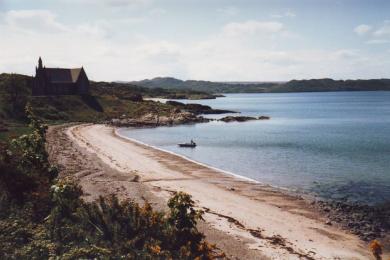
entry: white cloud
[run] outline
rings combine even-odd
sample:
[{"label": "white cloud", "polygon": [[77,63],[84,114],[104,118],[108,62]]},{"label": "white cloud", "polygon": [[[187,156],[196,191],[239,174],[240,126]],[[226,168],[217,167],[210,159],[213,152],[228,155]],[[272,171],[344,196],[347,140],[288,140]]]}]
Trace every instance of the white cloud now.
[{"label": "white cloud", "polygon": [[26,32],[40,32],[55,33],[67,31],[67,28],[60,23],[56,21],[56,15],[48,10],[20,10],[16,11],[12,10],[5,13],[4,20],[8,26],[13,27],[11,28],[22,30]]},{"label": "white cloud", "polygon": [[[239,44],[226,46],[220,46],[218,42],[212,47],[213,43],[209,43],[209,45],[203,44],[204,48],[194,48],[189,52],[182,55],[185,59],[189,78],[232,81],[253,81],[284,80],[310,78],[322,78],[326,77],[343,78],[353,78],[370,73],[371,76],[379,75],[385,71],[379,64],[383,64],[382,60],[377,64],[370,64],[370,59],[364,58],[364,55],[356,50],[323,50],[319,49],[307,50],[277,50],[258,48],[254,48],[248,49]],[[380,67],[380,72],[376,70]]]},{"label": "white cloud", "polygon": [[292,18],[296,17],[296,14],[293,12],[289,10],[283,13],[277,14],[272,14],[271,17],[274,18]]},{"label": "white cloud", "polygon": [[372,30],[372,27],[370,25],[362,24],[354,28],[354,32],[360,36],[366,35],[368,33]]},{"label": "white cloud", "polygon": [[373,35],[377,37],[385,37],[390,36],[390,21],[385,21],[383,25],[378,29],[374,31]]},{"label": "white cloud", "polygon": [[383,39],[372,39],[365,42],[368,44],[385,44],[390,42],[389,40]]},{"label": "white cloud", "polygon": [[282,31],[284,28],[283,24],[279,22],[265,21],[266,22],[261,21],[251,20],[250,21],[242,22],[241,23],[237,22],[233,22],[228,24],[224,26],[223,31],[226,35],[230,36],[251,35],[269,35],[277,33]]},{"label": "white cloud", "polygon": [[369,44],[383,44],[390,43],[390,21],[386,20],[385,20],[382,25],[374,29],[374,28],[368,25],[364,24],[358,26],[353,30],[360,36],[369,36],[369,39],[364,43]]},{"label": "white cloud", "polygon": [[[287,34],[291,34],[283,23],[279,22],[250,20],[250,21],[228,23],[207,35],[184,42],[153,34],[139,35],[132,30],[136,23],[143,22],[137,18],[118,17],[110,19],[92,20],[78,24],[67,24],[54,13],[43,10],[32,10],[16,13],[21,11],[8,12],[0,27],[0,35],[8,35],[0,40],[0,72],[16,72],[32,75],[38,56],[43,56],[45,65],[59,67],[71,67],[84,65],[91,80],[136,80],[158,76],[173,76],[185,79],[226,80],[238,81],[287,80],[295,78],[309,78],[332,77],[336,78],[381,77],[388,74],[390,63],[390,52],[385,52],[377,55],[353,49],[343,49],[325,50],[318,47],[287,48],[283,45],[278,45],[280,38]],[[290,39],[292,45],[299,46],[296,38]],[[147,20],[151,18],[146,10]],[[112,36],[120,35],[120,40]]]},{"label": "white cloud", "polygon": [[167,13],[167,10],[166,10],[162,8],[156,8],[149,11],[149,13],[150,15],[155,16],[159,16],[163,15]]},{"label": "white cloud", "polygon": [[234,16],[238,14],[239,13],[239,9],[237,7],[233,6],[229,6],[225,7],[217,9],[217,12],[221,13],[228,16]]},{"label": "white cloud", "polygon": [[93,8],[97,7],[110,8],[121,9],[125,8],[126,10],[129,9],[141,9],[143,8],[152,6],[152,5],[155,0],[56,0],[68,5],[79,6],[83,6],[83,8],[87,7],[88,8]]},{"label": "white cloud", "polygon": [[142,6],[146,6],[151,4],[152,0],[103,0],[105,3],[111,6],[122,7],[126,6],[137,7]]}]

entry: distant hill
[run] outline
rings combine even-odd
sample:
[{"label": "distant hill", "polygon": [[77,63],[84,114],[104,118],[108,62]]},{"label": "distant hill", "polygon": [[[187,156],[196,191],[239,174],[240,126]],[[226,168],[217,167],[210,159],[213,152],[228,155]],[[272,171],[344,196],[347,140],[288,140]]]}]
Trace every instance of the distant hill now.
[{"label": "distant hill", "polygon": [[359,80],[344,80],[322,79],[312,79],[310,80],[293,80],[273,88],[272,88],[270,92],[318,92],[341,91],[376,91],[381,90],[390,91],[390,79],[381,79]]},{"label": "distant hill", "polygon": [[273,93],[296,92],[319,92],[342,91],[368,91],[383,90],[390,91],[390,79],[351,80],[316,79],[304,80],[293,80],[286,82],[215,82],[207,81],[187,80],[185,81],[170,77],[160,77],[156,78],[130,82],[131,84],[151,88],[202,91],[213,93]]},{"label": "distant hill", "polygon": [[263,83],[241,83],[219,82],[204,81],[192,80],[187,80],[185,81],[170,77],[156,77],[158,78],[129,82],[132,84],[150,88],[161,88],[166,89],[185,90],[202,91],[212,93],[227,93],[246,92],[250,93],[267,92],[267,89],[274,87],[280,84],[280,83],[267,82]]}]

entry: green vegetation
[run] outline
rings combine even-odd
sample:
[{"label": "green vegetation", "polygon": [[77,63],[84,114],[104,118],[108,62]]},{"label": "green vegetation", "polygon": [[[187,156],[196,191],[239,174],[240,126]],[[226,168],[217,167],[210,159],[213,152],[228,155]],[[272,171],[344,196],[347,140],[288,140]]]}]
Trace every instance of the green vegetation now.
[{"label": "green vegetation", "polygon": [[128,84],[115,83],[95,82],[91,82],[91,95],[85,96],[47,96],[35,97],[31,96],[31,78],[27,76],[15,74],[0,74],[0,141],[14,137],[15,133],[26,133],[26,119],[24,111],[25,106],[29,102],[35,114],[42,120],[49,123],[76,122],[102,122],[113,118],[130,117],[128,118],[139,117],[148,113],[152,113],[162,115],[168,115],[174,107],[167,105],[149,101],[143,101],[143,96],[154,96],[171,94],[172,92],[164,90],[152,90]]},{"label": "green vegetation", "polygon": [[28,99],[31,93],[31,78],[23,75],[15,74],[0,74],[0,141],[9,140],[16,137],[20,135],[28,132],[24,110]]},{"label": "green vegetation", "polygon": [[66,259],[87,258],[108,259],[131,258],[153,259],[157,258],[172,259],[211,259],[217,257],[213,246],[205,242],[203,234],[197,230],[196,223],[202,219],[202,212],[194,210],[194,203],[189,195],[182,193],[176,193],[168,203],[169,212],[155,212],[148,204],[141,206],[131,201],[119,201],[114,195],[91,203],[83,202],[81,189],[76,184],[57,179],[57,169],[48,163],[48,155],[45,149],[45,134],[47,127],[42,123],[81,122],[100,122],[115,118],[139,117],[148,113],[167,115],[173,111],[173,106],[143,100],[143,96],[154,96],[178,94],[174,92],[158,89],[152,90],[127,84],[96,82],[91,82],[91,96],[61,96],[31,97],[31,77],[14,74],[0,74],[0,259],[38,259],[57,258]]},{"label": "green vegetation", "polygon": [[95,96],[104,96],[108,95],[115,96],[119,98],[124,99],[135,101],[140,101],[139,96],[146,97],[177,99],[212,99],[216,96],[204,91],[183,89],[178,89],[154,88],[148,88],[136,85],[130,83],[108,82],[91,82],[91,94]]},{"label": "green vegetation", "polygon": [[163,78],[161,77],[149,80],[135,81],[131,83],[133,84],[153,89],[156,88],[172,90],[177,90],[200,91],[212,93],[274,93],[297,92],[318,92],[341,91],[366,91],[385,90],[390,91],[390,79],[355,80],[342,80],[322,79],[300,80],[294,80],[286,82],[248,82],[244,83],[236,82],[220,82],[202,81],[190,80],[184,81],[168,77]]},{"label": "green vegetation", "polygon": [[74,96],[39,97],[33,97],[31,100],[31,104],[35,112],[41,119],[53,122],[102,122],[113,118],[130,117],[138,117],[147,113],[157,113],[161,115],[166,115],[173,108],[161,103],[146,101],[142,101],[138,102],[107,95],[98,97],[90,96],[86,97]]},{"label": "green vegetation", "polygon": [[149,80],[135,81],[130,83],[137,85],[150,88],[152,89],[157,88],[172,90],[178,90],[199,91],[211,93],[248,93],[267,92],[268,89],[274,86],[278,85],[278,83],[226,83],[220,82],[202,81],[190,80],[184,81],[173,78],[167,77],[160,77]]},{"label": "green vegetation", "polygon": [[381,243],[377,240],[370,241],[369,248],[371,252],[375,258],[376,260],[380,260],[382,259],[381,254],[382,256],[382,249],[383,247]]},{"label": "green vegetation", "polygon": [[390,79],[383,79],[361,80],[344,80],[322,79],[313,79],[309,80],[293,80],[283,84],[277,86],[272,88],[271,92],[318,92],[341,91],[372,91],[385,90],[390,91]]},{"label": "green vegetation", "polygon": [[0,142],[10,140],[19,136],[23,134],[25,134],[29,132],[29,128],[24,124],[15,122],[11,122],[5,123],[6,122],[1,122],[0,127]]},{"label": "green vegetation", "polygon": [[202,212],[194,210],[194,203],[189,195],[182,193],[176,193],[168,202],[169,212],[165,213],[155,211],[147,204],[142,207],[131,201],[120,201],[114,196],[102,198],[90,204],[82,200],[82,191],[77,185],[57,179],[57,169],[48,163],[48,155],[45,149],[45,133],[47,128],[33,113],[33,109],[28,106],[26,116],[29,121],[29,133],[16,138],[10,143],[0,143],[0,259],[46,259],[50,258],[73,259],[130,259],[138,258],[145,259],[211,259],[219,256],[214,251],[214,247],[204,241],[204,236],[196,229],[196,222],[202,218]]},{"label": "green vegetation", "polygon": [[0,74],[0,120],[7,118],[11,118],[15,120],[25,120],[25,115],[24,110],[29,97],[31,94],[31,78],[27,76],[16,74]]},{"label": "green vegetation", "polygon": [[193,98],[204,98],[212,96],[203,92],[186,90],[182,91],[166,90],[157,88],[151,89],[137,86],[127,83],[91,82],[90,91],[92,95],[84,96],[45,96],[35,97],[31,96],[31,90],[32,78],[27,76],[16,74],[0,74],[0,139],[10,138],[9,132],[15,132],[24,133],[26,129],[26,120],[24,112],[24,108],[29,101],[33,111],[42,120],[49,123],[76,122],[101,122],[116,118],[134,118],[151,113],[165,116],[172,112],[173,106],[163,104],[149,101],[144,101],[143,97]]}]

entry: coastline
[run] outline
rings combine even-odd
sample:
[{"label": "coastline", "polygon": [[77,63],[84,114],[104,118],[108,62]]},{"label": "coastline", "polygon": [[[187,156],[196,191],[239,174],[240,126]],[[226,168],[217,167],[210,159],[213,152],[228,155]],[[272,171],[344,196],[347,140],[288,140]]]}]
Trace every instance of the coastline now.
[{"label": "coastline", "polygon": [[[388,243],[390,242],[390,238],[388,233],[388,229],[382,215],[388,215],[390,212],[389,206],[379,204],[373,206],[357,203],[352,204],[344,202],[340,200],[332,200],[320,197],[313,194],[305,193],[290,189],[286,187],[281,187],[259,181],[251,178],[218,168],[208,164],[197,161],[186,156],[148,144],[120,133],[118,132],[123,127],[115,127],[113,133],[118,137],[141,145],[153,149],[179,157],[185,160],[216,171],[216,172],[256,184],[266,186],[275,191],[298,200],[303,199],[314,209],[318,211],[326,217],[328,225],[336,225],[358,236],[365,241],[371,241],[374,239],[381,238]],[[133,129],[132,127],[128,127],[125,129]],[[138,127],[134,127],[134,129],[139,129]],[[361,223],[365,223],[362,227]],[[372,212],[377,212],[373,214]]]},{"label": "coastline", "polygon": [[194,163],[204,167],[207,167],[223,174],[226,174],[247,181],[259,184],[266,185],[278,189],[284,189],[282,188],[281,188],[266,184],[248,177],[247,177],[228,171],[209,165],[192,159],[183,155],[167,150],[145,143],[136,139],[134,139],[118,133],[119,128],[116,127],[114,130],[114,134],[120,138],[122,138],[141,145],[173,155],[184,159],[192,163]]},{"label": "coastline", "polygon": [[95,154],[104,162],[122,173],[128,172],[137,173],[140,182],[148,186],[154,195],[166,200],[173,191],[184,191],[192,195],[199,207],[205,211],[205,219],[207,224],[232,237],[239,241],[244,241],[249,250],[260,252],[269,258],[277,259],[284,258],[330,259],[340,257],[344,259],[367,259],[369,255],[366,245],[359,238],[336,227],[327,225],[326,219],[303,200],[282,193],[267,185],[243,179],[186,159],[175,154],[169,153],[116,135],[113,128],[101,125],[82,125],[69,128],[67,133],[71,140],[80,146]]}]

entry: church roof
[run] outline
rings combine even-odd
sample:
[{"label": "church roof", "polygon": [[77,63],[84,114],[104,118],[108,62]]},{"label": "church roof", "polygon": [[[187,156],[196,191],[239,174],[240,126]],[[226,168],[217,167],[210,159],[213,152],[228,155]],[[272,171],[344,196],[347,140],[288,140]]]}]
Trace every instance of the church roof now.
[{"label": "church roof", "polygon": [[45,72],[46,75],[49,81],[53,83],[76,83],[83,69],[81,68],[68,69],[62,68],[44,68]]}]

